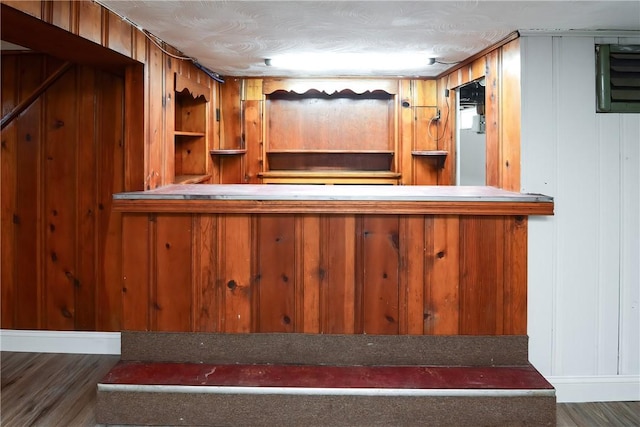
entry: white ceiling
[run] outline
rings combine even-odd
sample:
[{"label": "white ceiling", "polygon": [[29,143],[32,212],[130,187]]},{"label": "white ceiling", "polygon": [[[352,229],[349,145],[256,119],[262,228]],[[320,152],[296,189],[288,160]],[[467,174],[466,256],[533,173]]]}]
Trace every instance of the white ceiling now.
[{"label": "white ceiling", "polygon": [[[537,31],[564,31],[609,30],[640,31],[640,1],[345,1],[212,1],[100,0],[101,4],[138,25],[212,70],[225,76],[300,76],[300,72],[286,72],[265,66],[264,59],[285,53],[323,53],[328,52],[353,54],[377,52],[385,54],[408,51],[435,57],[441,62],[450,63],[461,61],[500,41],[516,30]],[[376,70],[352,71],[338,68],[320,73],[324,76],[379,76],[392,75],[433,77],[447,69],[448,65],[437,64],[416,70],[387,73]]]}]

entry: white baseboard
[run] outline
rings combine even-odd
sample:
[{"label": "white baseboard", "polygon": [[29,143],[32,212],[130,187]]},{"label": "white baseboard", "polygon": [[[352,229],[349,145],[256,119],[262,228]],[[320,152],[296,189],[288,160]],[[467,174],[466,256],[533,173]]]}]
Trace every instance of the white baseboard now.
[{"label": "white baseboard", "polygon": [[121,334],[117,332],[94,332],[14,330],[0,330],[0,351],[56,353],[98,354],[121,355]]},{"label": "white baseboard", "polygon": [[580,402],[630,401],[640,401],[640,375],[616,375],[614,376],[561,376],[547,377],[547,380],[555,387],[557,400],[559,403]]},{"label": "white baseboard", "polygon": [[[23,330],[0,330],[0,351],[55,353],[100,354],[121,355],[121,333],[115,332],[42,331]],[[547,377],[548,381],[555,387],[557,400],[559,403],[576,402],[631,401],[640,401],[640,375],[618,375],[616,376],[559,376]]]}]

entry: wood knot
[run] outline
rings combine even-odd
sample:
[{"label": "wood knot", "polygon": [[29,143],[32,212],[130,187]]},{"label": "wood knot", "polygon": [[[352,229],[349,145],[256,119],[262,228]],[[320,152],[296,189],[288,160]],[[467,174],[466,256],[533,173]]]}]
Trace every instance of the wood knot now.
[{"label": "wood knot", "polygon": [[230,280],[227,284],[227,286],[230,290],[234,290],[237,286],[237,284],[234,280]]}]

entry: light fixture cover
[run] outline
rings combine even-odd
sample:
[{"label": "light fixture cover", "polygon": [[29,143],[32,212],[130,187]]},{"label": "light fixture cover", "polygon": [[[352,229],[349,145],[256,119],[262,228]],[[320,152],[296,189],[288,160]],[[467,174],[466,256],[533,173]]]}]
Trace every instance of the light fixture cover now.
[{"label": "light fixture cover", "polygon": [[435,58],[429,57],[423,53],[371,53],[359,54],[337,53],[304,53],[300,54],[291,54],[275,56],[264,61],[266,65],[285,69],[305,71],[317,71],[337,69],[348,70],[365,70],[369,71],[376,70],[386,71],[419,69],[435,62]]}]

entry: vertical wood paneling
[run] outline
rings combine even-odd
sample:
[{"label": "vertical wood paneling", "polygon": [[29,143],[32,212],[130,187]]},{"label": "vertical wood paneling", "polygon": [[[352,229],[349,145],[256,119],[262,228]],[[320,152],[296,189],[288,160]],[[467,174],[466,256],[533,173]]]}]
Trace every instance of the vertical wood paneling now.
[{"label": "vertical wood paneling", "polygon": [[300,265],[301,285],[297,287],[296,312],[296,331],[307,333],[320,333],[320,288],[323,284],[327,273],[321,264],[321,223],[324,219],[318,216],[303,216],[299,218],[301,229],[297,234],[296,243],[300,246],[296,248],[296,265]]},{"label": "vertical wood paneling", "polygon": [[400,291],[399,312],[399,334],[405,334],[420,335],[424,333],[425,287],[426,235],[425,218],[421,216],[400,217],[399,224],[400,268],[399,287]]},{"label": "vertical wood paneling", "polygon": [[132,28],[130,24],[108,10],[105,14],[105,22],[107,34],[107,40],[106,47],[112,50],[120,53],[131,58],[132,54]]},{"label": "vertical wood paneling", "polygon": [[[111,210],[113,194],[125,190],[125,142],[124,127],[125,119],[123,109],[125,96],[124,83],[120,77],[106,73],[99,73],[97,78],[96,117],[99,129],[96,153],[98,169],[97,180],[98,184],[97,207],[97,275],[95,301],[97,321],[95,326],[100,330],[117,331],[121,329],[122,319],[122,293],[119,285],[121,268],[122,214]],[[92,210],[96,213],[96,205]],[[138,185],[142,186],[142,179]]]},{"label": "vertical wood paneling", "polygon": [[499,106],[500,116],[500,135],[499,142],[502,153],[501,158],[502,179],[501,188],[512,191],[520,191],[520,152],[521,116],[520,47],[519,38],[501,47],[500,80],[501,84]]},{"label": "vertical wood paneling", "polygon": [[502,293],[501,284],[503,280],[502,262],[503,248],[503,224],[491,218],[470,216],[460,219],[460,328],[459,333],[475,335],[490,334],[502,334]]},{"label": "vertical wood paneling", "polygon": [[504,315],[503,322],[503,333],[509,335],[527,335],[527,224],[527,217],[509,217],[504,219],[504,266],[503,311]]},{"label": "vertical wood paneling", "polygon": [[59,0],[50,2],[51,12],[51,18],[50,23],[69,32],[73,32],[72,24],[74,21],[73,11],[74,13],[77,2],[73,2],[69,0]]},{"label": "vertical wood paneling", "polygon": [[426,334],[443,335],[454,335],[459,333],[459,323],[460,314],[459,310],[460,256],[459,242],[460,238],[460,219],[456,216],[435,216],[426,220],[426,243],[425,260],[427,268],[425,280],[425,293],[426,297],[424,311],[424,329]]},{"label": "vertical wood paneling", "polygon": [[[0,280],[2,284],[0,290],[1,328],[13,328],[16,311],[16,273],[15,269],[17,256],[16,245],[16,230],[15,217],[17,205],[17,197],[16,186],[18,179],[18,172],[16,166],[18,145],[17,120],[5,128],[1,133],[0,152],[0,198],[1,202],[0,221]],[[2,116],[8,113],[19,102],[18,83],[18,56],[5,56],[2,60],[1,78],[2,86],[2,95],[1,102]]]},{"label": "vertical wood paneling", "polygon": [[[164,127],[164,73],[163,54],[155,45],[149,44],[147,51],[146,71],[147,91],[147,104],[145,110],[149,112],[149,116],[147,133],[145,139],[146,144],[145,151],[147,160],[146,161],[145,170],[148,174],[145,178],[145,189],[152,189],[164,184],[172,182],[172,177],[166,182],[167,177],[163,176],[165,153],[166,150],[164,142],[166,137]],[[169,143],[169,148],[173,150],[173,144]]]},{"label": "vertical wood paneling", "polygon": [[363,263],[364,271],[363,308],[363,332],[373,334],[397,334],[399,330],[399,254],[400,247],[399,238],[399,220],[397,216],[381,216],[365,215],[363,223]]},{"label": "vertical wood paneling", "polygon": [[[16,178],[15,187],[16,201],[14,221],[15,225],[15,243],[13,247],[15,251],[15,284],[17,308],[15,314],[16,328],[38,328],[42,326],[41,300],[42,292],[41,256],[42,240],[40,235],[42,228],[39,219],[41,215],[41,175],[43,132],[42,116],[43,112],[43,101],[39,98],[17,119],[16,164]],[[19,99],[24,99],[34,91],[42,80],[45,72],[46,60],[40,56],[19,58],[18,64],[19,82]]]},{"label": "vertical wood paneling", "polygon": [[[252,265],[251,261],[252,241],[254,237],[252,230],[252,217],[245,215],[229,215],[219,217],[219,229],[220,234],[218,250],[220,261],[220,275],[219,286],[223,295],[224,310],[221,310],[221,323],[223,332],[251,332],[251,326],[252,280]],[[260,278],[255,278],[255,286],[260,286]]]},{"label": "vertical wood paneling", "polygon": [[195,330],[206,332],[219,332],[219,312],[222,308],[219,303],[217,280],[217,269],[218,265],[217,254],[217,227],[218,219],[216,215],[195,215],[194,220],[193,243],[194,269],[193,273],[195,285],[194,292],[194,298]]},{"label": "vertical wood paneling", "polygon": [[495,50],[486,55],[487,65],[487,71],[485,79],[485,104],[486,130],[485,134],[486,142],[486,185],[501,187],[502,183],[502,178],[501,173],[503,169],[502,151],[500,145],[500,127],[502,124],[500,121],[500,108],[499,103],[501,98],[500,63],[500,50]]},{"label": "vertical wood paneling", "polygon": [[45,223],[45,251],[47,255],[45,259],[45,282],[43,290],[45,301],[46,328],[61,330],[73,330],[75,325],[74,294],[78,279],[75,260],[76,230],[76,208],[75,177],[76,169],[74,140],[77,123],[77,107],[75,99],[68,99],[67,94],[74,94],[76,71],[72,69],[47,91],[45,122],[45,165],[44,169],[45,187],[44,213]]},{"label": "vertical wood paneling", "polygon": [[[145,120],[128,120],[124,132],[125,149],[124,160],[124,187],[125,191],[140,191],[145,189],[145,178],[144,174],[145,168]],[[145,105],[145,73],[143,64],[138,64],[127,67],[125,71],[124,90],[124,110],[128,117],[144,117]]]},{"label": "vertical wood paneling", "polygon": [[259,269],[257,273],[260,278],[259,293],[258,332],[292,332],[296,329],[295,321],[296,317],[295,308],[296,275],[295,264],[291,261],[295,260],[295,245],[296,241],[295,224],[292,216],[286,215],[261,215],[259,219],[259,236],[258,245]]},{"label": "vertical wood paneling", "polygon": [[122,276],[123,314],[122,326],[124,330],[150,330],[150,303],[152,274],[152,263],[155,263],[151,247],[156,242],[151,238],[155,238],[155,216],[140,214],[128,214],[123,216],[122,227],[122,233],[125,238],[122,254]]},{"label": "vertical wood paneling", "polygon": [[[123,190],[123,83],[121,77],[80,66],[69,70],[16,120],[10,133],[3,131],[3,140],[13,133],[17,139],[13,155],[3,157],[6,176],[15,176],[13,183],[5,180],[2,191],[3,200],[15,197],[15,202],[7,205],[12,211],[3,210],[2,222],[12,221],[11,233],[3,234],[12,238],[3,242],[3,252],[11,248],[12,255],[2,259],[11,259],[13,277],[2,283],[3,293],[13,300],[14,308],[7,312],[13,318],[11,327],[32,329],[121,330],[120,262],[121,238],[119,222],[120,214],[111,215],[110,209],[112,194]],[[23,98],[30,94],[44,78],[60,66],[60,61],[41,55],[19,55],[12,61],[3,60],[3,72],[5,76],[9,67],[14,67],[16,94]],[[3,93],[7,84],[3,80]]]},{"label": "vertical wood paneling", "polygon": [[[75,186],[72,190],[76,194],[77,242],[76,248],[77,270],[75,285],[75,295],[76,329],[83,330],[94,330],[96,318],[95,292],[98,285],[98,263],[106,261],[104,252],[100,258],[97,252],[97,230],[98,204],[97,197],[101,168],[97,167],[97,153],[99,137],[95,128],[94,107],[96,103],[94,90],[78,92],[78,107],[77,146],[76,158],[77,168]],[[100,87],[100,81],[95,82],[95,73],[90,69],[82,67],[78,69],[78,86],[90,88]],[[108,111],[109,99],[99,99],[105,102]]]},{"label": "vertical wood paneling", "polygon": [[456,86],[451,75],[448,75],[439,79],[437,83],[437,105],[441,112],[442,119],[438,122],[437,131],[439,136],[438,149],[447,151],[448,155],[445,161],[444,166],[438,173],[438,185],[448,185],[455,184],[456,169],[455,164],[456,148],[455,139],[456,117],[456,107],[455,93],[452,89]]},{"label": "vertical wood paneling", "polygon": [[156,249],[155,299],[152,303],[152,323],[158,330],[169,331],[191,331],[192,295],[192,220],[191,215],[184,215],[159,215],[156,220],[157,234]]},{"label": "vertical wood paneling", "polygon": [[470,65],[469,76],[469,81],[477,80],[485,76],[486,70],[486,57],[483,57],[476,60]]},{"label": "vertical wood paneling", "polygon": [[261,171],[262,159],[262,101],[245,101],[244,106],[245,141],[247,152],[245,156],[244,173],[243,181],[238,181],[252,184],[261,183],[261,179],[257,175]]},{"label": "vertical wood paneling", "polygon": [[98,44],[102,44],[102,18],[103,8],[98,3],[86,1],[77,2],[77,22],[78,30],[77,34],[82,37]]},{"label": "vertical wood paneling", "polygon": [[355,295],[356,277],[355,273],[356,251],[356,218],[352,216],[331,216],[327,218],[326,228],[323,234],[324,238],[322,242],[322,256],[326,265],[326,280],[321,292],[322,327],[322,333],[355,333]]},{"label": "vertical wood paneling", "polygon": [[[414,106],[416,105],[418,97],[416,93],[418,89],[415,87],[416,83],[409,80],[401,80],[399,84],[400,88],[397,96],[399,100],[398,104],[400,121],[399,128],[399,147],[398,151],[399,155],[399,170],[402,174],[400,183],[403,185],[410,185],[414,183],[413,172],[413,160],[411,154],[414,144]],[[408,101],[408,106],[404,105]]]},{"label": "vertical wood paneling", "polygon": [[220,130],[220,148],[238,148],[242,146],[242,135],[241,110],[241,88],[242,80],[238,78],[228,78],[220,88],[220,115],[221,119]]}]

